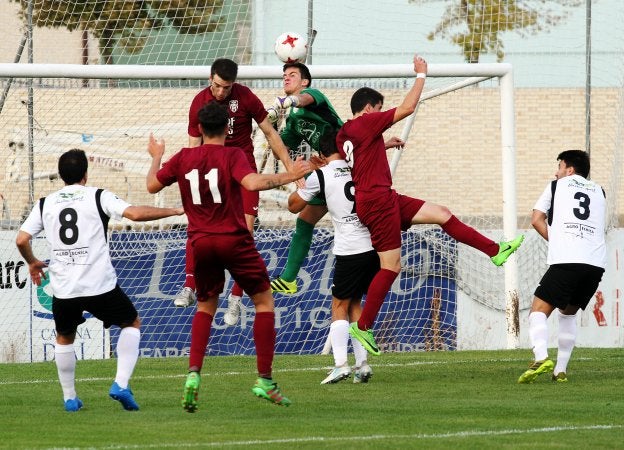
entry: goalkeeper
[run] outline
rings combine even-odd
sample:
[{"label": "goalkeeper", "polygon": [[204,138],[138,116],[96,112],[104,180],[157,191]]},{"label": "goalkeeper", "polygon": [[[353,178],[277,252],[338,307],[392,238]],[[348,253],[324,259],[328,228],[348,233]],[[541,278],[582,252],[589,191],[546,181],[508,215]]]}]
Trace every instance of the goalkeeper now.
[{"label": "goalkeeper", "polygon": [[[272,107],[268,108],[269,120],[276,123],[282,110],[285,110],[286,117],[285,126],[280,135],[284,144],[290,149],[291,159],[304,153],[308,158],[313,150],[319,152],[319,140],[326,132],[339,130],[343,123],[326,96],[318,90],[311,87],[312,79],[308,67],[301,63],[286,63],[283,67],[283,82],[285,97],[278,97]],[[271,282],[272,291],[286,294],[295,294],[298,289],[296,279],[299,271],[310,249],[315,224],[327,213],[327,207],[323,199],[313,197],[300,212],[296,221],[295,231],[289,247],[286,265],[281,275]]]}]

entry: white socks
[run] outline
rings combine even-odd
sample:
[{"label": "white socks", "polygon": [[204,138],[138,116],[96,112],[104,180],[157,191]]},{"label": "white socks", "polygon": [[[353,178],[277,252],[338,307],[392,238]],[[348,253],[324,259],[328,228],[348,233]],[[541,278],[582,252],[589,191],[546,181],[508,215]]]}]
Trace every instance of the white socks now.
[{"label": "white socks", "polygon": [[540,361],[548,358],[547,346],[548,344],[548,338],[547,315],[541,312],[532,312],[529,316],[529,337],[532,345],[535,358],[535,361]]},{"label": "white socks", "polygon": [[557,360],[554,372],[555,375],[561,372],[567,372],[567,365],[569,361],[575,344],[577,333],[577,328],[576,315],[566,315],[559,313],[558,316],[559,322],[558,345],[558,349]]},{"label": "white socks", "polygon": [[336,368],[347,364],[347,349],[349,337],[349,322],[346,320],[338,320],[331,323],[330,328],[330,336],[335,364]]},{"label": "white socks", "polygon": [[355,357],[355,366],[359,368],[362,364],[367,362],[368,352],[358,340],[354,338],[351,338],[351,343],[353,348],[353,352]]},{"label": "white socks", "polygon": [[117,345],[117,371],[115,381],[122,389],[126,389],[138,359],[139,354],[140,330],[130,326],[124,328],[121,330]]},{"label": "white socks", "polygon": [[[577,326],[576,315],[565,315],[558,311],[559,328],[558,333],[558,349],[556,365],[553,373],[556,374],[567,371],[567,366],[574,348],[577,334]],[[536,361],[540,361],[548,358],[547,348],[548,342],[548,335],[547,318],[545,314],[541,312],[532,312],[529,316],[529,335]]]},{"label": "white socks", "polygon": [[55,346],[55,359],[59,380],[63,391],[64,401],[78,397],[75,390],[75,377],[76,357],[73,344],[63,345],[56,343]]},{"label": "white socks", "polygon": [[[117,346],[117,356],[118,360],[115,381],[122,388],[126,389],[139,356],[140,329],[132,327],[126,327],[121,330]],[[63,392],[64,400],[75,399],[77,396],[75,389],[75,379],[76,357],[73,344],[63,345],[55,343],[55,361],[59,379]]]},{"label": "white socks", "polygon": [[[349,335],[349,322],[346,320],[338,320],[331,323],[330,328],[330,338],[336,367],[339,367],[348,364],[348,344],[350,336]],[[351,342],[355,359],[355,366],[360,367],[363,363],[367,361],[368,353],[362,345],[357,339],[351,338]]]}]

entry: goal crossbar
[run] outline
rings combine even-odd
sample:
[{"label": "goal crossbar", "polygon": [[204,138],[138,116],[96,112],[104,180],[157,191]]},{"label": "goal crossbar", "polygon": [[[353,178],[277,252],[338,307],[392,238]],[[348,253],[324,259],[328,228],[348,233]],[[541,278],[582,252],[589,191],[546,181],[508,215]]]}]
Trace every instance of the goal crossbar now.
[{"label": "goal crossbar", "polygon": [[[208,79],[210,75],[210,66],[135,65],[88,65],[66,64],[28,64],[0,63],[0,77],[27,78],[76,78],[111,79]],[[368,65],[354,66],[332,65],[309,65],[310,72],[316,78],[377,78],[408,77],[414,75],[413,65],[405,64],[396,64],[392,65]],[[505,63],[498,63],[480,64],[429,64],[428,69],[428,77],[503,77],[512,72],[512,65]],[[282,66],[239,66],[238,80],[280,79],[282,75]]]},{"label": "goal crossbar", "polygon": [[[513,67],[506,63],[480,64],[429,64],[428,69],[428,77],[437,78],[466,78],[449,86],[433,89],[423,93],[423,100],[492,78],[498,78],[500,94],[500,120],[503,185],[503,230],[505,239],[513,238],[517,231],[516,187],[515,182],[515,125]],[[27,64],[3,63],[0,66],[0,77],[9,79],[18,78],[128,79],[197,79],[207,80],[210,75],[210,66],[118,65]],[[339,78],[351,79],[380,78],[408,78],[414,76],[413,64],[397,64],[395,65],[370,65],[352,66],[330,65],[309,65],[310,71],[316,79]],[[516,348],[519,344],[518,267],[513,256],[504,267],[507,334],[507,348]],[[279,65],[272,66],[239,66],[238,80],[281,79],[283,68]]]}]

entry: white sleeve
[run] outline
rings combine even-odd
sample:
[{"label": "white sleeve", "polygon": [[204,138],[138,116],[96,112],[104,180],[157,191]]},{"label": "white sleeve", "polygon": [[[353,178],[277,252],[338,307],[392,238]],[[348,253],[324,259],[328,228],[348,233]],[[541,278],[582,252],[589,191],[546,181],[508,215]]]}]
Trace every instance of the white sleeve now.
[{"label": "white sleeve", "polygon": [[29,215],[24,222],[20,228],[20,230],[25,232],[29,234],[34,237],[40,233],[43,229],[43,223],[40,210],[39,201],[37,201],[34,206]]},{"label": "white sleeve", "polygon": [[534,210],[538,210],[544,213],[548,213],[551,207],[552,202],[552,198],[551,183],[549,183],[537,201],[533,208]]},{"label": "white sleeve", "polygon": [[117,220],[121,220],[123,216],[123,213],[127,207],[132,205],[123,200],[119,198],[111,192],[107,190],[103,190],[100,198],[103,211],[112,219]]},{"label": "white sleeve", "polygon": [[308,202],[317,195],[320,191],[320,183],[317,174],[314,170],[308,177],[305,181],[305,186],[297,190],[298,195],[305,201]]}]

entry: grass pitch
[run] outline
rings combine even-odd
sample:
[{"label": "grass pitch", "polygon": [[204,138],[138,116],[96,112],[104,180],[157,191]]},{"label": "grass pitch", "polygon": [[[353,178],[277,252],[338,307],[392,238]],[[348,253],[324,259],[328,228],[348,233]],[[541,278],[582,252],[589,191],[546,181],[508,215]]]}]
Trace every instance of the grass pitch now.
[{"label": "grass pitch", "polygon": [[569,383],[554,383],[544,374],[532,385],[517,385],[517,378],[527,367],[532,353],[527,349],[514,351],[443,352],[387,354],[369,358],[375,374],[368,384],[352,384],[352,378],[333,385],[319,385],[333,361],[330,356],[276,356],[273,376],[294,404],[288,408],[275,406],[252,395],[251,388],[255,380],[255,357],[207,357],[203,370],[198,412],[191,414],[184,411],[180,403],[187,363],[187,358],[140,359],[131,384],[141,411],[125,412],[119,403],[108,399],[108,391],[114,375],[116,360],[77,362],[77,391],[86,406],[77,413],[65,413],[54,363],[20,364],[0,364],[0,448],[142,449],[229,448],[428,448],[623,448],[624,433],[624,349],[575,349],[568,371]]}]

